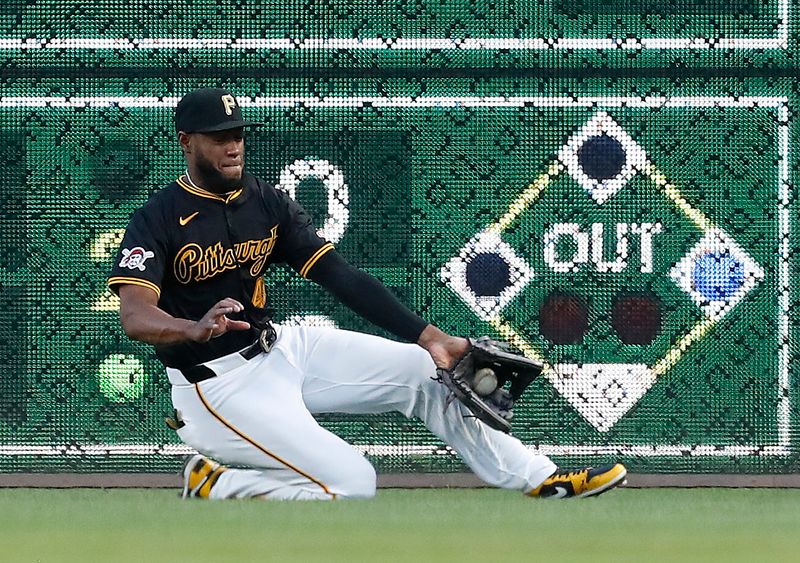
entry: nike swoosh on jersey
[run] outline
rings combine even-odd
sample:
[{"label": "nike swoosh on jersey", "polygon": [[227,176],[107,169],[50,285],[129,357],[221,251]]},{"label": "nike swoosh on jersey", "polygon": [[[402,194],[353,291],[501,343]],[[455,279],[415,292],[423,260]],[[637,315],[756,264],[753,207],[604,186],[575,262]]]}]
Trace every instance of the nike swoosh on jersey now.
[{"label": "nike swoosh on jersey", "polygon": [[181,226],[185,226],[187,224],[194,218],[199,214],[199,211],[192,214],[185,218],[183,217],[179,217],[179,222]]}]

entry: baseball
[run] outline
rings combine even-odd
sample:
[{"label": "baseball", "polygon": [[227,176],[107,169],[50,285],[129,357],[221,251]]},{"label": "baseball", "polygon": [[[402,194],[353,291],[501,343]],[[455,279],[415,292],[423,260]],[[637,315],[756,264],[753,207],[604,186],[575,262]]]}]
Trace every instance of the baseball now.
[{"label": "baseball", "polygon": [[486,367],[480,369],[475,372],[473,388],[476,393],[481,396],[486,396],[492,393],[498,387],[498,381],[495,372],[490,368]]}]

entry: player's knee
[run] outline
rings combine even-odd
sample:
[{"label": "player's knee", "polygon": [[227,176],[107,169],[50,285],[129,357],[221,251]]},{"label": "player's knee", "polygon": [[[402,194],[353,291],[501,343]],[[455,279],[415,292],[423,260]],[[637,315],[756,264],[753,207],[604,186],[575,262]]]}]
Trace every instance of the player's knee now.
[{"label": "player's knee", "polygon": [[362,463],[348,471],[347,475],[343,476],[339,485],[339,496],[346,498],[358,498],[362,499],[375,497],[377,478],[375,470],[365,458]]}]

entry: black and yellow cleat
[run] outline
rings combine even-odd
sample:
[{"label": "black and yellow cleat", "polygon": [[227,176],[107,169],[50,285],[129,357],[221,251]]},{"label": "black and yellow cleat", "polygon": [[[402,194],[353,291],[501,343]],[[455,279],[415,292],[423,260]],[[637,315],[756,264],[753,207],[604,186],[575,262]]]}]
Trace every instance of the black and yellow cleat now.
[{"label": "black and yellow cleat", "polygon": [[182,472],[184,485],[182,493],[182,498],[196,497],[201,498],[208,498],[213,487],[220,476],[227,468],[200,454],[196,454],[187,459]]},{"label": "black and yellow cleat", "polygon": [[596,468],[585,468],[581,470],[564,472],[557,471],[549,477],[540,485],[527,494],[534,497],[545,498],[567,498],[574,497],[578,498],[598,495],[624,483],[627,472],[622,464],[600,466]]}]

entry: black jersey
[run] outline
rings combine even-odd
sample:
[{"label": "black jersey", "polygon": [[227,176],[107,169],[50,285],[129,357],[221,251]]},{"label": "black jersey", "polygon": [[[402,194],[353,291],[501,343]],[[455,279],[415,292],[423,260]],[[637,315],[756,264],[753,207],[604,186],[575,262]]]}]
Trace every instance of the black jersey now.
[{"label": "black jersey", "polygon": [[128,226],[108,281],[110,288],[117,293],[120,285],[130,284],[148,287],[159,295],[158,307],[175,317],[198,321],[218,300],[229,297],[239,300],[245,307],[244,312],[230,317],[251,322],[249,331],[231,331],[204,343],[188,342],[167,346],[156,346],[156,355],[167,367],[186,368],[237,351],[254,342],[261,327],[268,321],[266,290],[262,276],[269,264],[285,262],[305,277],[319,259],[334,247],[318,236],[309,215],[285,193],[248,174],[243,174],[241,189],[224,196],[199,189],[185,175],[152,196],[148,202],[134,213]]}]

